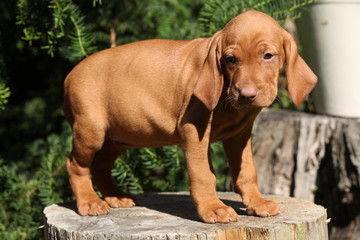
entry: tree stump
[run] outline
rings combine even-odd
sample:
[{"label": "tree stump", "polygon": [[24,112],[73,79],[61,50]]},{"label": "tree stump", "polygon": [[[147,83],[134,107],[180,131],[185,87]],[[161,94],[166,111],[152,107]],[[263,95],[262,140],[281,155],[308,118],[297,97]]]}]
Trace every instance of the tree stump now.
[{"label": "tree stump", "polygon": [[244,239],[267,239],[271,240],[302,239],[317,240],[328,239],[326,212],[324,208],[307,201],[286,197],[278,197],[272,196],[267,198],[275,200],[281,206],[281,214],[273,217],[263,218],[246,215],[244,206],[241,202],[239,194],[222,192],[217,195],[226,204],[233,207],[239,213],[239,222],[224,224],[206,224],[200,221],[193,204],[188,193],[176,193],[144,194],[138,196],[140,205],[131,208],[119,209],[111,209],[109,214],[104,216],[79,216],[75,209],[75,203],[55,204],[45,208],[45,240],[71,239],[83,240],[88,239],[132,239],[205,239],[237,240]]},{"label": "tree stump", "polygon": [[253,133],[253,153],[258,172],[258,180],[261,193],[295,197],[301,199],[305,199],[322,205],[327,208],[330,221],[330,239],[360,239],[360,229],[359,225],[360,219],[360,119],[345,118],[288,111],[272,111],[266,110],[261,113],[256,120]]}]

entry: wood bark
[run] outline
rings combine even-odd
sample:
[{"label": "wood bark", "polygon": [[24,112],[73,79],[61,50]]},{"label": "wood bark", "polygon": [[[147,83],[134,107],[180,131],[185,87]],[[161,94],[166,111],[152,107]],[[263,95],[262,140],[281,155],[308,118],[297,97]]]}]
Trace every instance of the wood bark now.
[{"label": "wood bark", "polygon": [[264,111],[258,117],[255,124],[253,134],[253,147],[254,157],[258,170],[258,179],[260,188],[263,193],[294,197],[309,200],[322,205],[328,210],[328,214],[331,219],[330,226],[330,239],[360,239],[360,144],[360,119],[353,119],[286,111]]},{"label": "wood bark", "polygon": [[122,239],[126,240],[141,239],[200,239],[208,240],[212,239],[225,240],[239,240],[243,239],[272,240],[300,239],[319,240],[327,239],[326,209],[310,202],[287,197],[267,197],[276,201],[281,206],[281,215],[265,218],[247,216],[238,193],[221,193],[217,195],[226,204],[233,207],[239,213],[239,221],[226,224],[205,224],[197,217],[196,210],[188,193],[176,193],[146,194],[138,196],[140,205],[132,208],[120,209],[111,209],[109,214],[104,216],[89,216],[83,217],[78,215],[75,210],[75,203],[55,204],[44,209],[45,221],[45,239],[49,240],[72,239],[82,240],[89,239],[93,240],[106,239]]}]

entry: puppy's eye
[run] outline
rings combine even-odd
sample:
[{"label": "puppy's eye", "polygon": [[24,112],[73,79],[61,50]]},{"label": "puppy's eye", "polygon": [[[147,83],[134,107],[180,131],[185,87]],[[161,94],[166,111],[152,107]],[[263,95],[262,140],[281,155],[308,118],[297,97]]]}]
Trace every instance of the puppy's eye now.
[{"label": "puppy's eye", "polygon": [[226,57],[226,61],[233,64],[237,62],[237,59],[234,57]]},{"label": "puppy's eye", "polygon": [[267,60],[268,60],[272,59],[274,55],[270,54],[271,53],[267,53],[264,55],[264,59]]}]

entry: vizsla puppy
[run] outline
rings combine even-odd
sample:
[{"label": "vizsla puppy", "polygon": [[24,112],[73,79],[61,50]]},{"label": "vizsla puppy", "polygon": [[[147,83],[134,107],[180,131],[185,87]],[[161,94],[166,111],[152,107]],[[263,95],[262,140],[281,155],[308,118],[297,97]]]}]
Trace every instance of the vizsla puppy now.
[{"label": "vizsla puppy", "polygon": [[[64,111],[73,131],[73,149],[66,163],[71,186],[77,200],[78,214],[83,215],[96,215],[107,214],[110,208],[129,207],[135,205],[136,200],[118,189],[111,176],[111,169],[116,158],[129,148],[150,147],[180,144],[185,154],[190,181],[190,193],[202,221],[209,223],[237,221],[238,217],[235,211],[221,202],[216,196],[215,187],[216,178],[210,162],[209,143],[221,140],[229,163],[236,191],[240,194],[249,214],[266,217],[279,214],[279,206],[273,201],[264,199],[258,190],[256,169],[253,160],[251,145],[251,133],[254,120],[262,108],[270,105],[277,95],[277,77],[285,61],[287,66],[288,89],[295,104],[300,104],[316,84],[317,78],[298,54],[296,45],[292,37],[270,16],[256,11],[249,11],[234,18],[220,31],[210,38],[202,38],[186,41],[158,40],[150,40],[133,43],[105,50],[88,57],[75,67],[65,80],[65,92]],[[103,197],[102,201],[94,191],[90,176],[91,173]]]}]

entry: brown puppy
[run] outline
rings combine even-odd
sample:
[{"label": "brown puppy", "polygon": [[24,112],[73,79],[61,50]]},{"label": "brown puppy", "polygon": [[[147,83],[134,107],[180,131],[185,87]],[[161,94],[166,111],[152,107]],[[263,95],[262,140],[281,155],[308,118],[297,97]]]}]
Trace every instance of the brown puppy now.
[{"label": "brown puppy", "polygon": [[[251,133],[254,120],[262,108],[270,105],[277,95],[277,80],[279,72],[285,61],[287,65],[288,88],[295,104],[300,104],[316,84],[317,78],[298,54],[296,45],[292,37],[270,16],[256,11],[248,11],[231,20],[223,29],[210,38],[201,38],[188,41],[150,40],[133,43],[102,51],[87,58],[75,67],[65,80],[65,96],[64,109],[66,117],[73,129],[73,149],[66,163],[72,189],[76,197],[79,215],[99,215],[108,213],[110,207],[116,208],[134,206],[135,198],[126,195],[117,188],[111,177],[111,169],[116,158],[129,148],[150,147],[181,144],[186,158],[190,182],[190,192],[202,220],[209,223],[237,221],[238,216],[232,208],[225,205],[217,198],[215,190],[215,177],[209,157],[209,143],[221,140],[229,163],[236,190],[241,196],[249,214],[263,216],[275,215],[279,213],[279,207],[275,202],[263,199],[257,185],[257,175],[252,155],[251,144]],[[91,173],[104,199],[100,199],[93,190],[90,174]]]}]

